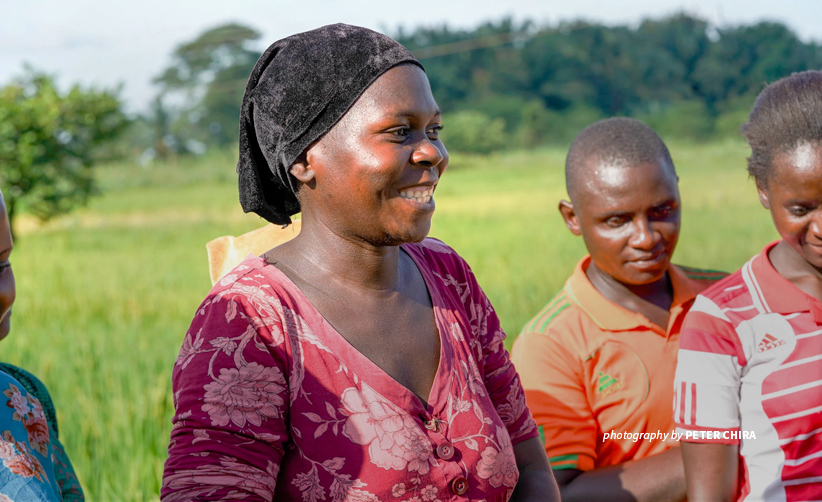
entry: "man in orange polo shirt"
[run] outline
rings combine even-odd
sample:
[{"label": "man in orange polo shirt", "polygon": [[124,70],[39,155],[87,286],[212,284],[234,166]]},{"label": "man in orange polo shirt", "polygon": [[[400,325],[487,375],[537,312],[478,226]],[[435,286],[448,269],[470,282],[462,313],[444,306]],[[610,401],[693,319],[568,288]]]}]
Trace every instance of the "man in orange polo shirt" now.
[{"label": "man in orange polo shirt", "polygon": [[561,291],[526,326],[513,345],[512,358],[522,380],[529,406],[539,426],[564,500],[599,500],[676,501],[685,499],[684,471],[677,441],[671,437],[673,384],[680,326],[697,293],[726,274],[677,266],[670,263],[680,229],[680,201],[678,179],[668,149],[654,131],[639,121],[623,117],[599,121],[580,132],[570,148],[566,161],[566,184],[570,200],[559,203],[559,209],[570,232],[583,238],[589,254],[581,260]]}]

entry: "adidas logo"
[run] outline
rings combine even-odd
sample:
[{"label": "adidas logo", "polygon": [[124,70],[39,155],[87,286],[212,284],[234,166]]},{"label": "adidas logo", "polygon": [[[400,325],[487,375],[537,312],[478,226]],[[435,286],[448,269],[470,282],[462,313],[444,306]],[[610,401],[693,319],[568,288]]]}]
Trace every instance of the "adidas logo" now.
[{"label": "adidas logo", "polygon": [[777,338],[770,334],[766,334],[764,338],[760,341],[757,348],[757,352],[761,353],[772,349],[785,344],[786,342]]},{"label": "adidas logo", "polygon": [[597,388],[597,393],[602,394],[603,396],[611,393],[622,387],[618,379],[600,371],[598,375]]}]

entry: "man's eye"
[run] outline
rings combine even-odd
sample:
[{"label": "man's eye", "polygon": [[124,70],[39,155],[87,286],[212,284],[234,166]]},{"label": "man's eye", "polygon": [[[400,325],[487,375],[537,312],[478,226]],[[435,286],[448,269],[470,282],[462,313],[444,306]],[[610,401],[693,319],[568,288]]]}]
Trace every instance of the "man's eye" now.
[{"label": "man's eye", "polygon": [[609,217],[605,222],[608,226],[613,227],[619,227],[623,225],[626,221],[625,217],[621,217],[613,216],[614,217]]},{"label": "man's eye", "polygon": [[653,212],[653,216],[658,219],[662,219],[667,218],[670,214],[673,209],[669,206],[664,206],[655,208]]}]

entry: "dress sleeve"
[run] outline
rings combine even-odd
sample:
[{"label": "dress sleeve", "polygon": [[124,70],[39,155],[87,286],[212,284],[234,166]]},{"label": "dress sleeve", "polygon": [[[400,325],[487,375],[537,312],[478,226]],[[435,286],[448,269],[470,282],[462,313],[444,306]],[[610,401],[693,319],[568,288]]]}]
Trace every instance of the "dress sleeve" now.
[{"label": "dress sleeve", "polygon": [[512,347],[512,358],[521,376],[528,404],[539,429],[542,440],[553,470],[567,469],[590,470],[594,468],[596,457],[597,423],[587,396],[582,367],[577,363],[578,359],[559,342],[551,326],[546,332],[522,332]]},{"label": "dress sleeve", "polygon": [[513,445],[538,435],[537,427],[526,404],[525,395],[517,372],[504,345],[506,335],[501,327],[499,319],[489,300],[477,282],[469,267],[465,264],[467,271],[469,296],[464,300],[470,316],[472,330],[480,344],[481,368],[486,389],[497,412],[508,431]]},{"label": "dress sleeve", "polygon": [[674,385],[674,421],[684,441],[706,443],[739,444],[738,434],[732,434],[739,430],[739,399],[741,370],[747,361],[736,331],[731,323],[713,301],[700,295],[685,319],[681,335]]},{"label": "dress sleeve", "polygon": [[172,374],[175,412],[161,494],[164,501],[223,500],[272,501],[276,482],[288,435],[287,420],[288,387],[285,374],[286,356],[280,302],[272,295],[270,286],[255,283],[256,279],[246,276],[220,291],[217,287],[200,307],[186,336]]},{"label": "dress sleeve", "polygon": [[65,450],[59,439],[55,436],[52,441],[52,455],[56,480],[61,492],[63,502],[82,502],[85,500],[84,493],[78,479],[73,467]]},{"label": "dress sleeve", "polygon": [[45,385],[34,375],[23,369],[8,363],[0,363],[0,371],[9,374],[22,384],[25,389],[39,400],[46,418],[50,433],[52,449],[52,459],[54,466],[54,474],[64,502],[81,502],[85,500],[83,491],[73,467],[65,450],[58,437],[59,433],[56,411],[51,397]]}]

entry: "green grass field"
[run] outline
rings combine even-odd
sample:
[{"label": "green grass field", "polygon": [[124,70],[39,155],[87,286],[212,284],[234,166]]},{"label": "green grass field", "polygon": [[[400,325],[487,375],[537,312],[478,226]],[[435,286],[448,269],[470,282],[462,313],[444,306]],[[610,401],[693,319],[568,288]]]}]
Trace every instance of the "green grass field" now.
[{"label": "green grass field", "polygon": [[[262,219],[242,214],[237,201],[233,152],[212,154],[202,159],[145,167],[123,165],[100,168],[102,195],[87,208],[41,227],[22,219],[12,260],[19,288],[11,335],[3,344],[5,360],[29,369],[47,383],[58,409],[62,438],[90,501],[157,500],[172,415],[170,372],[193,312],[210,288],[204,243],[220,235],[239,234],[262,225]],[[476,158],[455,155],[438,191],[432,235],[445,240],[468,260],[498,312],[511,341],[523,324],[558,290],[584,251],[583,243],[566,230],[555,207],[564,194],[562,149],[549,149],[533,152],[516,152]],[[698,146],[673,144],[671,150],[679,172],[684,207],[683,226],[675,262],[694,266],[732,271],[777,235],[745,172],[746,147],[740,141]]]}]

